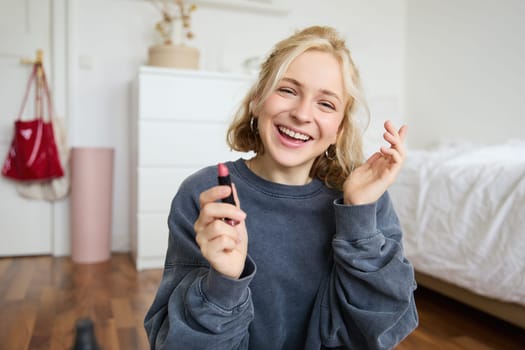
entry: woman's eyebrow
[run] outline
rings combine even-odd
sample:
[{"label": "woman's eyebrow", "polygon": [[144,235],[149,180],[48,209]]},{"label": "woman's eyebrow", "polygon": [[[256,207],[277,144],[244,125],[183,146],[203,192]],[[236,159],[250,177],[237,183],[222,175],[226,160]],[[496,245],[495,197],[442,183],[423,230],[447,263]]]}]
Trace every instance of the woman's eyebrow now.
[{"label": "woman's eyebrow", "polygon": [[[320,92],[326,95],[327,95],[331,96],[335,98],[340,102],[342,102],[342,101],[338,94],[330,90],[322,89],[321,88]],[[299,87],[301,87],[304,85],[295,79],[288,77],[284,77],[283,76],[282,81],[286,81],[295,85]]]},{"label": "woman's eyebrow", "polygon": [[286,81],[293,84],[294,85],[299,86],[297,87],[301,87],[303,86],[300,82],[295,79],[287,77],[283,77],[282,80],[282,81]]}]

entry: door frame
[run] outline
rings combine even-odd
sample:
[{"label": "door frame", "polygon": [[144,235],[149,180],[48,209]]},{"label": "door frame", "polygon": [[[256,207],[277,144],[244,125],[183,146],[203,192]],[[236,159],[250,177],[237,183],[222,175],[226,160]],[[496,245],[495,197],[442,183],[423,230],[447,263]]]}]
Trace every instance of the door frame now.
[{"label": "door frame", "polygon": [[[54,105],[57,115],[64,118],[67,128],[68,143],[70,147],[75,141],[71,139],[72,131],[72,124],[74,121],[74,107],[73,103],[75,94],[73,90],[74,86],[74,65],[72,64],[74,56],[75,20],[75,16],[76,0],[51,0],[50,5],[51,41],[52,51],[49,56],[51,71],[51,84],[53,93]],[[52,202],[51,255],[56,256],[61,256],[70,255],[71,251],[70,244],[70,201],[69,196],[62,200]]]}]

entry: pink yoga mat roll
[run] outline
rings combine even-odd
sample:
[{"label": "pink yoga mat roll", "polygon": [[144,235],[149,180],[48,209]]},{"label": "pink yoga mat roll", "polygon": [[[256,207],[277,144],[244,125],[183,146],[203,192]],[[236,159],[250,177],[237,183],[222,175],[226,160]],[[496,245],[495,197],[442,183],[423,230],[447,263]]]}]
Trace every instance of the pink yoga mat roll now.
[{"label": "pink yoga mat roll", "polygon": [[77,148],[73,147],[71,155],[71,206],[72,258],[75,263],[94,263],[109,260],[111,252],[113,173],[114,150],[110,148]]}]

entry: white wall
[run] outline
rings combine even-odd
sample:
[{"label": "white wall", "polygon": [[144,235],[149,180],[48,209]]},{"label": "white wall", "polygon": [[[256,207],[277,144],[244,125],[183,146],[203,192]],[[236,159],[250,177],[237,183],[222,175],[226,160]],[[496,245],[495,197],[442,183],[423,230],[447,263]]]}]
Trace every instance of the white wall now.
[{"label": "white wall", "polygon": [[[70,36],[72,64],[71,70],[70,141],[73,146],[107,146],[115,148],[115,179],[113,217],[113,249],[118,251],[129,250],[129,221],[128,214],[129,192],[129,157],[128,138],[130,114],[130,103],[129,84],[136,74],[138,66],[147,62],[147,50],[154,40],[153,26],[159,19],[159,15],[148,1],[126,0],[72,0],[71,4],[73,16]],[[312,24],[330,25],[339,29],[347,38],[357,64],[360,68],[373,113],[379,119],[392,118],[398,120],[402,99],[405,28],[405,0],[377,0],[373,1],[345,0],[310,1],[288,0],[289,14],[280,15],[200,6],[192,16],[192,27],[197,37],[190,44],[200,49],[202,56],[202,70],[240,71],[241,64],[247,57],[265,55],[274,43],[288,35],[294,30]]]},{"label": "white wall", "polygon": [[424,147],[443,140],[467,140],[478,143],[495,143],[525,135],[525,105],[524,101],[525,91],[525,0],[407,0],[406,77],[405,114],[410,126],[409,144],[414,147]]}]

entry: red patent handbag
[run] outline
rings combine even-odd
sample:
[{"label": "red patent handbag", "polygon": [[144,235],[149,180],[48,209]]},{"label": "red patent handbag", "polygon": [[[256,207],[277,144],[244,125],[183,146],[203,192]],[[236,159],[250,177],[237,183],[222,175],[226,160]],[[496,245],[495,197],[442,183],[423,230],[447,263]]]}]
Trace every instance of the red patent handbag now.
[{"label": "red patent handbag", "polygon": [[[8,154],[2,168],[2,175],[15,180],[49,180],[55,178],[62,177],[64,173],[62,166],[60,162],[54,136],[53,127],[51,120],[52,114],[52,107],[50,94],[44,70],[40,62],[34,65],[32,73],[29,79],[20,111],[17,119],[14,124],[14,134]],[[32,84],[36,77],[35,90],[35,119],[26,121],[21,119]],[[48,116],[46,120],[44,118],[44,98],[46,99]]]}]

